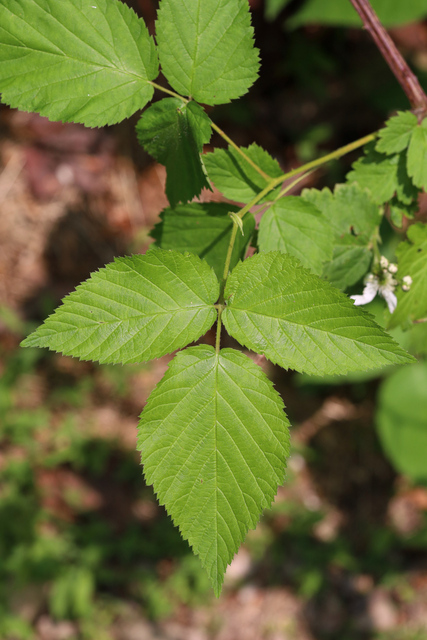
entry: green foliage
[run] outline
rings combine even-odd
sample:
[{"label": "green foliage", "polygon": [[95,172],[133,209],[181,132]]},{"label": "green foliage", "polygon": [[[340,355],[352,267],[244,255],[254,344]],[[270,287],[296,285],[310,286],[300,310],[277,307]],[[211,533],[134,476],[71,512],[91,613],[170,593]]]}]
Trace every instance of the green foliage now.
[{"label": "green foliage", "polygon": [[[362,26],[361,21],[355,10],[349,2],[342,2],[342,0],[323,0],[321,4],[316,0],[307,0],[301,9],[290,22],[293,27],[308,23],[314,23],[339,26]],[[371,0],[372,6],[385,26],[392,26],[407,23],[421,19],[427,15],[427,9],[424,0],[412,0],[406,3],[399,0]]]},{"label": "green foliage", "polygon": [[368,191],[355,184],[336,185],[334,192],[326,188],[321,191],[314,189],[303,190],[302,195],[303,199],[314,204],[321,212],[330,225],[333,236],[332,246],[333,250],[332,259],[324,266],[323,275],[336,287],[344,290],[356,283],[363,277],[368,269],[372,259],[371,240],[381,220],[381,211],[372,199]]},{"label": "green foliage", "polygon": [[355,235],[363,237],[366,241],[370,239],[374,231],[378,226],[381,220],[381,212],[366,190],[355,184],[337,184],[333,193],[327,187],[320,191],[313,189],[303,191],[302,195],[304,199],[311,202],[324,214],[335,233],[336,238],[341,238],[352,231]]},{"label": "green foliage", "polygon": [[174,207],[180,202],[187,202],[200,194],[202,188],[209,187],[202,165],[200,155],[204,144],[209,142],[211,135],[211,126],[210,121],[204,110],[195,102],[185,102],[177,98],[165,98],[148,108],[142,116],[137,126],[137,133],[139,142],[156,160],[165,165],[167,170],[166,193],[170,203]]},{"label": "green foliage", "polygon": [[[229,213],[238,211],[238,207],[222,203],[193,203],[178,206],[174,209],[170,208],[164,210],[160,215],[161,221],[153,229],[150,234],[155,240],[156,246],[165,249],[173,249],[184,253],[190,251],[206,261],[214,270],[219,281],[223,275],[225,262],[233,226]],[[252,214],[248,213],[243,217],[243,235],[238,232],[230,261],[230,269],[234,268],[238,262],[244,258],[253,233],[255,228],[255,220]]]},{"label": "green foliage", "polygon": [[226,103],[245,94],[255,81],[258,75],[259,59],[258,50],[253,47],[254,32],[250,22],[248,0],[161,0],[159,8],[157,24],[157,40],[160,60],[164,74],[174,90],[199,102],[211,105]]},{"label": "green foliage", "polygon": [[380,390],[376,422],[382,444],[388,456],[399,472],[403,473],[416,480],[427,480],[426,452],[427,448],[427,397],[426,393],[427,385],[427,366],[425,362],[401,368],[384,381]]},{"label": "green foliage", "polygon": [[215,320],[216,312],[213,306],[219,295],[218,282],[212,270],[195,255],[155,249],[144,256],[138,255],[117,259],[111,264],[95,273],[64,300],[63,305],[23,342],[23,346],[45,347],[87,360],[96,360],[106,363],[120,363],[143,362],[169,353],[196,340],[208,330]]},{"label": "green foliage", "polygon": [[147,481],[153,485],[161,504],[165,505],[173,520],[200,558],[211,579],[215,592],[219,595],[226,567],[242,542],[249,528],[254,528],[263,509],[270,506],[279,485],[283,482],[286,458],[289,452],[288,423],[280,397],[259,367],[243,354],[230,349],[222,349],[218,355],[212,347],[197,346],[178,354],[172,362],[167,373],[151,395],[140,419],[138,442]]},{"label": "green foliage", "polygon": [[383,204],[391,199],[399,188],[400,180],[399,167],[403,166],[400,160],[402,156],[396,154],[391,156],[380,153],[376,150],[375,142],[370,142],[365,149],[365,155],[356,161],[353,165],[353,170],[348,174],[347,178],[349,182],[356,182],[361,187],[369,190],[372,198],[377,204]]},{"label": "green foliage", "polygon": [[117,0],[63,0],[56,2],[49,0],[2,0],[0,7],[0,89],[4,103],[26,111],[36,111],[52,120],[80,122],[92,127],[119,122],[143,107],[151,100],[154,90],[150,82],[158,76],[158,61],[154,43],[143,21],[127,6]]},{"label": "green foliage", "polygon": [[397,250],[398,264],[399,268],[398,275],[402,278],[409,275],[412,279],[412,284],[409,291],[400,290],[397,292],[398,304],[396,310],[390,318],[389,326],[394,327],[400,324],[406,326],[409,322],[427,318],[427,226],[421,223],[418,223],[411,226],[408,230],[408,241],[400,244]]},{"label": "green foliage", "polygon": [[316,274],[321,275],[324,263],[331,260],[333,248],[333,233],[330,223],[315,206],[301,198],[289,196],[281,199],[274,203],[262,217],[259,227],[258,242],[260,251],[266,252],[277,250],[283,253],[290,253],[299,259],[304,266],[310,269]]},{"label": "green foliage", "polygon": [[[60,120],[71,120],[94,126],[117,122],[147,105],[155,87],[173,95],[148,107],[137,125],[138,140],[167,170],[166,192],[171,204],[151,234],[157,246],[144,255],[119,258],[84,281],[43,324],[21,344],[27,347],[45,347],[69,355],[105,363],[138,363],[163,356],[200,339],[217,320],[216,347],[198,345],[177,354],[148,401],[140,419],[138,444],[146,476],[183,536],[200,557],[218,596],[228,563],[283,481],[289,447],[288,423],[280,397],[260,368],[245,353],[220,348],[222,324],[237,341],[284,367],[311,374],[332,375],[414,361],[374,320],[340,291],[354,285],[371,270],[378,286],[382,267],[378,248],[383,204],[390,203],[397,221],[403,212],[413,213],[420,188],[427,186],[425,124],[417,125],[412,114],[402,113],[391,119],[348,176],[348,183],[331,190],[306,190],[301,197],[282,197],[281,186],[286,177],[276,160],[256,144],[240,150],[234,145],[203,155],[203,147],[210,139],[212,126],[229,142],[199,104],[223,104],[246,93],[257,78],[259,63],[247,0],[160,0],[156,30],[157,49],[144,24],[127,6],[116,0],[84,1],[4,0],[0,8],[0,92],[7,103]],[[36,539],[7,559],[6,571],[40,566],[52,583],[50,609],[58,616],[90,617],[99,554],[110,554],[102,527],[95,534],[100,538],[83,554],[77,541],[62,538],[50,548]],[[409,242],[398,248],[399,276],[411,275],[414,281],[411,292],[400,292],[396,321],[419,318],[425,313],[425,225],[409,230]],[[15,480],[14,497],[20,496],[18,516],[6,499],[2,504],[0,528],[27,521],[30,539],[37,525],[29,492],[33,482],[31,467],[26,459],[6,469]],[[83,452],[77,448],[47,454],[48,464],[88,464],[92,473],[102,473],[106,464],[105,450]],[[9,416],[11,401],[9,390],[2,406],[9,413],[4,430],[28,439],[38,416]],[[246,205],[187,203],[211,182],[228,198]],[[128,558],[139,555],[140,539],[132,534],[113,552]],[[341,20],[338,5],[329,1],[322,8],[324,20]],[[251,208],[258,204],[268,205],[257,234]],[[179,95],[152,82],[159,73],[157,52],[165,78]],[[318,572],[307,579],[306,592],[314,593],[320,585]],[[152,608],[162,609],[163,590],[155,587]],[[76,400],[58,393],[55,406]],[[404,14],[388,5],[390,21]],[[257,254],[245,260],[250,241]],[[84,406],[92,388],[81,388]],[[65,556],[72,561],[66,569],[58,568]],[[308,1],[299,16],[314,6]],[[306,167],[320,166],[322,159]]]},{"label": "green foliage", "polygon": [[[217,188],[228,198],[239,202],[248,203],[266,187],[269,180],[246,161],[244,157],[230,146],[228,149],[218,149],[204,156],[204,163],[209,177]],[[268,153],[256,144],[253,144],[247,148],[241,148],[242,152],[252,161],[271,179],[282,176],[282,171],[277,161],[272,158]],[[274,199],[274,192],[267,195],[266,200]]]},{"label": "green foliage", "polygon": [[359,370],[388,364],[409,362],[413,359],[407,354],[362,310],[354,306],[351,300],[327,283],[319,279],[301,266],[293,257],[276,252],[251,257],[235,268],[227,282],[225,296],[228,304],[222,316],[227,331],[244,345],[283,367],[308,373],[333,374]]},{"label": "green foliage", "polygon": [[417,126],[417,117],[411,112],[400,112],[395,116],[391,117],[386,123],[385,127],[378,132],[379,140],[376,145],[377,151],[391,155],[401,152],[408,147],[411,136],[414,130]]},{"label": "green foliage", "polygon": [[411,136],[408,151],[408,156],[407,167],[408,173],[411,177],[415,186],[427,190],[427,117],[422,123],[414,128]]}]

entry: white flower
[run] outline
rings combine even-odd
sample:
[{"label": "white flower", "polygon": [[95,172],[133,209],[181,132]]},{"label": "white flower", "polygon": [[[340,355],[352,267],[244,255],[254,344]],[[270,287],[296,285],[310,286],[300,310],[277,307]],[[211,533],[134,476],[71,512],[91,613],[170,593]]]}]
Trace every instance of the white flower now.
[{"label": "white flower", "polygon": [[356,306],[367,304],[373,300],[377,294],[384,298],[388,306],[390,313],[393,313],[397,305],[397,299],[394,293],[395,288],[398,283],[393,277],[391,273],[385,271],[381,282],[378,276],[371,274],[369,274],[365,280],[365,286],[362,294],[351,296]]},{"label": "white flower", "polygon": [[411,286],[413,281],[411,277],[412,276],[406,275],[408,276],[404,276],[402,280],[403,284],[409,287]]},{"label": "white flower", "polygon": [[389,265],[389,261],[388,260],[385,256],[381,256],[380,261],[380,263],[381,269],[385,270],[387,269]]},{"label": "white flower", "polygon": [[398,269],[398,266],[396,264],[392,263],[391,262],[388,266],[388,269],[389,273],[393,274],[397,273]]}]

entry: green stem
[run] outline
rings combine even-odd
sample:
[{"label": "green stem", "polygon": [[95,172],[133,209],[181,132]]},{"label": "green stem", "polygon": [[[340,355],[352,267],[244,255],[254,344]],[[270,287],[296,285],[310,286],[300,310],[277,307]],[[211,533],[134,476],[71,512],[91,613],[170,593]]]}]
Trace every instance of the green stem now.
[{"label": "green stem", "polygon": [[[217,125],[211,120],[211,125],[214,130],[232,147],[241,155],[250,166],[255,170],[268,182],[272,178],[262,170],[240,147]],[[186,103],[190,103],[190,100],[154,82],[149,82],[153,87],[167,94],[180,99]]]},{"label": "green stem", "polygon": [[224,294],[225,286],[228,276],[231,259],[236,237],[238,228],[238,224],[234,221],[229,245],[226,258],[221,286],[220,299],[220,303],[223,304],[224,300]]},{"label": "green stem", "polygon": [[237,215],[242,218],[250,209],[264,198],[271,191],[279,185],[285,180],[290,178],[298,174],[312,170],[323,165],[332,160],[337,159],[350,152],[370,142],[376,138],[376,133],[373,133],[366,136],[340,148],[331,153],[292,170],[276,178],[272,179],[266,187],[249,203],[239,211]]},{"label": "green stem", "polygon": [[173,91],[166,88],[154,82],[150,81],[149,84],[150,84],[155,88],[162,92],[167,93],[167,94],[180,99],[181,100],[186,103],[190,103],[190,100]]},{"label": "green stem", "polygon": [[222,325],[221,316],[223,307],[221,305],[221,307],[218,311],[217,327],[216,338],[215,348],[216,354],[219,354],[220,350],[220,346],[221,330]]},{"label": "green stem", "polygon": [[311,174],[314,170],[306,172],[305,173],[299,176],[293,181],[281,190],[277,196],[274,201],[275,202],[280,199],[285,195],[295,186],[301,181],[303,180]]},{"label": "green stem", "polygon": [[214,130],[231,146],[244,158],[246,162],[260,174],[266,181],[270,181],[271,177],[262,170],[242,149],[223,131],[211,120],[211,125]]}]

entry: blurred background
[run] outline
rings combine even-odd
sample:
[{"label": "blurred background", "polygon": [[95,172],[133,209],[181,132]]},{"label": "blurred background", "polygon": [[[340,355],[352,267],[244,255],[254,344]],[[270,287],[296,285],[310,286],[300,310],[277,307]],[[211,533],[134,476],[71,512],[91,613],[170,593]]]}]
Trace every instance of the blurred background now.
[{"label": "blurred background", "polygon": [[[164,195],[165,171],[137,146],[134,129],[138,116],[119,125],[99,130],[55,122],[0,106],[0,640],[427,640],[427,365],[421,356],[418,364],[358,376],[317,380],[261,363],[283,396],[292,427],[292,453],[284,486],[279,489],[275,503],[248,537],[228,571],[222,596],[216,601],[205,573],[145,483],[135,448],[138,416],[148,396],[167,368],[170,356],[142,366],[99,366],[39,350],[19,349],[20,340],[38,325],[81,280],[116,256],[148,249],[150,231],[167,202]],[[359,29],[353,9],[341,0],[252,0],[253,18],[262,60],[261,77],[244,99],[208,112],[240,146],[257,142],[278,159],[285,171],[376,130],[394,110],[409,108],[406,98],[366,33]],[[424,0],[376,2],[395,40],[427,89],[427,6]],[[317,171],[297,186],[322,188],[343,180],[358,153]],[[128,2],[146,21],[153,33],[157,1],[133,0]],[[403,232],[384,220],[384,252],[390,259]],[[427,223],[427,199],[422,196],[416,219]],[[385,312],[381,299],[369,308],[381,323]],[[392,335],[407,348],[405,333],[398,330]]]}]

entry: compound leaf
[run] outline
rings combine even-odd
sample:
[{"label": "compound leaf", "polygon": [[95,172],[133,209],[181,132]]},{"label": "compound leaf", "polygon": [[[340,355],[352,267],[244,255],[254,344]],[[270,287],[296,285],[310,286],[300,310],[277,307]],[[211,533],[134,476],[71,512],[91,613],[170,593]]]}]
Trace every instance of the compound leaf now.
[{"label": "compound leaf", "polygon": [[119,122],[147,104],[152,98],[154,90],[150,82],[158,76],[158,60],[154,42],[145,25],[128,6],[117,0],[2,0],[0,7],[0,88],[3,102],[26,111],[35,111],[54,120],[80,122],[91,128]]},{"label": "compound leaf", "polygon": [[412,279],[412,284],[409,291],[397,290],[396,294],[398,301],[397,307],[390,319],[389,326],[393,327],[418,319],[427,318],[427,226],[421,222],[410,226],[407,233],[408,241],[400,243],[396,251],[398,262],[398,277],[402,278],[409,275]]},{"label": "compound leaf", "polygon": [[258,77],[259,59],[258,51],[254,46],[254,34],[247,0],[160,0],[156,30],[160,61],[164,73],[171,86],[179,93],[190,97],[201,103],[212,105],[226,103],[245,94]]},{"label": "compound leaf", "polygon": [[92,274],[90,278],[64,299],[63,304],[33,333],[23,341],[22,346],[35,347],[44,347],[86,360],[97,360],[103,363],[136,363],[156,358],[183,347],[202,336],[212,325],[216,318],[217,312],[213,306],[219,295],[219,283],[210,267],[193,254],[183,255],[177,252],[154,249],[143,255],[118,258],[112,263]]},{"label": "compound leaf", "polygon": [[407,166],[408,174],[412,177],[414,185],[427,191],[427,117],[422,123],[414,128],[408,150]]},{"label": "compound leaf", "polygon": [[391,155],[401,152],[408,147],[411,137],[413,131],[417,125],[417,117],[409,110],[404,112],[400,112],[395,116],[391,117],[386,123],[385,127],[380,130],[378,134],[379,139],[376,145],[376,150],[381,153],[385,153]]},{"label": "compound leaf", "polygon": [[322,273],[324,263],[332,258],[333,235],[332,228],[328,223],[326,219],[314,205],[300,197],[288,196],[281,199],[274,203],[262,217],[259,225],[258,238],[258,244],[260,251],[265,252],[276,250],[296,256],[303,265],[319,275]]},{"label": "compound leaf", "polygon": [[180,202],[186,202],[199,195],[203,187],[210,188],[202,164],[200,155],[204,144],[209,142],[211,135],[211,123],[203,109],[195,102],[187,103],[177,98],[166,98],[149,107],[143,114],[136,128],[139,141],[144,148],[159,162],[165,165],[167,170],[166,191],[167,196],[172,206],[176,206]]},{"label": "compound leaf", "polygon": [[[222,279],[233,223],[228,213],[239,211],[238,207],[229,204],[208,202],[210,203],[192,203],[178,206],[174,209],[169,208],[164,210],[160,215],[161,220],[149,234],[155,239],[156,246],[166,249],[172,249],[182,252],[188,251],[196,254],[207,262],[214,270],[219,280]],[[233,249],[230,265],[231,270],[239,261],[243,259],[255,228],[255,219],[251,213],[247,213],[242,220],[244,235],[238,232]]]},{"label": "compound leaf", "polygon": [[[218,189],[228,198],[239,202],[248,203],[266,187],[269,181],[247,162],[244,157],[230,146],[228,149],[217,149],[213,152],[205,154],[203,160],[209,177]],[[270,178],[280,177],[283,173],[277,161],[271,157],[269,153],[255,143],[241,150]],[[261,202],[273,199],[278,190],[269,193]]]},{"label": "compound leaf", "polygon": [[388,334],[373,321],[372,317],[363,310],[354,306],[352,300],[330,285],[303,268],[293,256],[276,252],[255,255],[236,266],[228,279],[225,291],[227,306],[221,315],[227,331],[242,344],[285,368],[290,368],[311,374],[340,374],[391,364],[410,362],[414,359],[399,347]]},{"label": "compound leaf", "polygon": [[181,351],[172,361],[166,374],[150,396],[140,420],[138,442],[147,482],[153,484],[160,503],[165,505],[168,512],[207,570],[216,594],[220,593],[225,570],[249,529],[255,527],[262,511],[270,506],[278,487],[283,481],[289,448],[288,423],[281,398],[260,368],[244,354],[231,349],[222,349],[218,355],[212,347],[203,345]]}]

